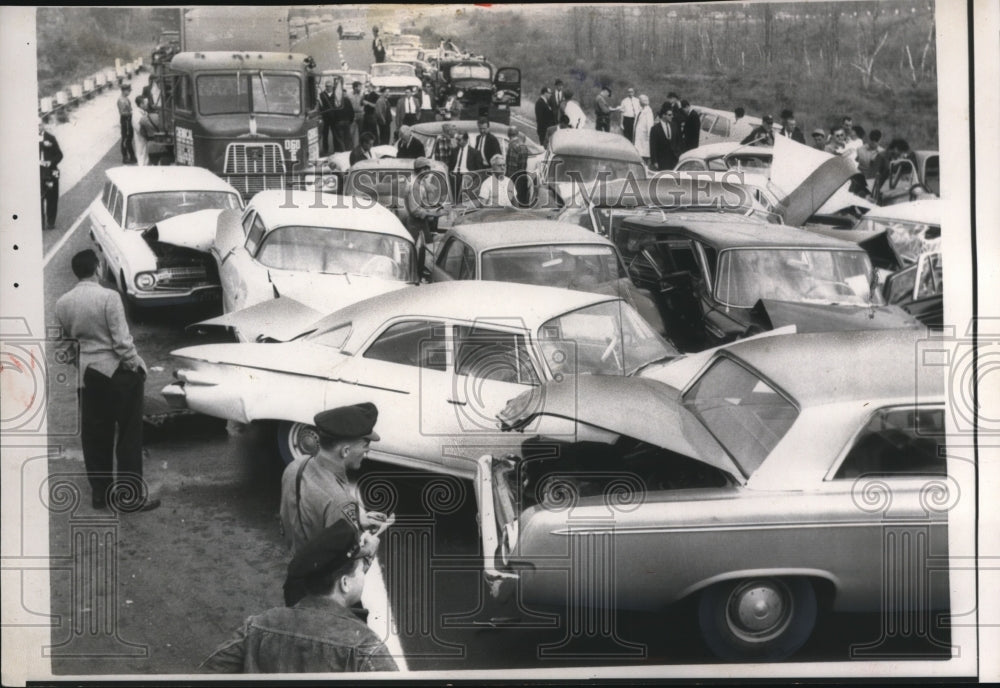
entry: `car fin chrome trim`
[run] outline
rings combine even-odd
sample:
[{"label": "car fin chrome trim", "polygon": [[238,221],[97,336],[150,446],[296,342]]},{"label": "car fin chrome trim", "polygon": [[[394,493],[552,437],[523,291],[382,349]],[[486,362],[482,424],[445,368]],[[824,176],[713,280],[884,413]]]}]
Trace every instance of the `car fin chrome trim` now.
[{"label": "car fin chrome trim", "polygon": [[490,585],[491,595],[497,595],[500,591],[500,587],[494,583],[507,579],[514,579],[518,578],[517,574],[499,571],[495,565],[495,555],[500,543],[500,539],[494,507],[494,500],[492,472],[493,457],[489,454],[485,454],[476,461],[475,493],[477,501],[482,542],[483,558],[483,569],[484,577]]},{"label": "car fin chrome trim", "polygon": [[[789,522],[770,524],[721,524],[666,527],[662,526],[636,527],[621,527],[611,523],[606,526],[579,528],[570,527],[558,528],[548,531],[553,535],[586,535],[609,534],[621,535],[716,532],[721,531],[744,531],[845,528],[845,527],[884,528],[885,522],[881,520],[870,520],[868,521],[831,521]],[[891,521],[894,527],[924,527],[928,525],[947,526],[946,519],[934,520],[916,518],[895,520]]]}]

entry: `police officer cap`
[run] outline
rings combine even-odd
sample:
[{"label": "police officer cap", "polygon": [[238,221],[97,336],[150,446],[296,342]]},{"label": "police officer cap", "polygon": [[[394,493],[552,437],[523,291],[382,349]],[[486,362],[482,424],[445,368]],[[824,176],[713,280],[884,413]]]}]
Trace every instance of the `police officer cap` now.
[{"label": "police officer cap", "polygon": [[292,606],[307,595],[306,580],[315,575],[322,575],[334,572],[358,558],[360,553],[356,530],[347,520],[343,519],[323,530],[320,534],[306,542],[289,564],[284,587],[284,598],[287,606]]},{"label": "police officer cap", "polygon": [[325,434],[335,437],[344,438],[362,438],[377,442],[381,437],[372,430],[377,422],[378,412],[377,406],[369,402],[364,402],[356,405],[344,406],[321,412],[314,417],[314,425]]}]

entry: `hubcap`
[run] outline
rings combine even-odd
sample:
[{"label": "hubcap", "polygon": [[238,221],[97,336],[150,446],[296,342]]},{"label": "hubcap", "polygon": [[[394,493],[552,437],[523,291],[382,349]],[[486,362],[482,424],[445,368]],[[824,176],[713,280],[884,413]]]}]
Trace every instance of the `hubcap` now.
[{"label": "hubcap", "polygon": [[783,632],[790,622],[792,610],[791,597],[787,587],[778,581],[770,580],[757,580],[744,583],[736,587],[730,595],[727,607],[726,619],[732,632],[746,642],[760,642],[769,640]]},{"label": "hubcap", "polygon": [[319,438],[317,433],[313,427],[300,423],[296,423],[291,430],[291,443],[294,454],[306,456],[312,456],[317,454],[319,450]]}]

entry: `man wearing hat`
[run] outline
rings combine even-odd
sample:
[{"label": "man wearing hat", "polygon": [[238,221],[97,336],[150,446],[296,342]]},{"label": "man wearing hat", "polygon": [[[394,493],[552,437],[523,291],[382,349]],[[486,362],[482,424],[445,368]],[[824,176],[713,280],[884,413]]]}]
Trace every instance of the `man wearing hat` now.
[{"label": "man wearing hat", "polygon": [[121,85],[121,94],[117,101],[117,106],[120,118],[120,126],[121,138],[120,147],[123,164],[135,164],[137,161],[133,143],[132,106],[130,98],[131,87],[127,82]]},{"label": "man wearing hat", "polygon": [[762,124],[751,131],[741,142],[742,145],[747,145],[774,146],[773,116],[769,115],[765,115],[762,119]]},{"label": "man wearing hat", "polygon": [[287,466],[282,477],[280,516],[285,536],[290,544],[294,556],[311,539],[339,520],[345,520],[352,525],[356,533],[378,526],[387,519],[384,514],[364,510],[355,484],[348,479],[348,472],[357,471],[366,457],[370,443],[380,438],[373,430],[379,412],[373,403],[362,403],[323,411],[313,418],[319,437],[319,450],[316,455],[297,460]]},{"label": "man wearing hat", "polygon": [[248,618],[230,639],[217,648],[202,664],[205,669],[226,673],[278,673],[395,671],[399,669],[388,650],[357,612],[365,582],[365,574],[372,560],[358,543],[356,531],[345,520],[339,520],[306,543],[290,562],[284,586],[285,607],[278,607]]},{"label": "man wearing hat", "polygon": [[424,147],[420,140],[413,136],[411,127],[407,125],[403,125],[399,129],[400,138],[397,144],[397,152],[396,157],[400,159],[414,159],[422,157],[426,155]]},{"label": "man wearing hat", "polygon": [[816,128],[811,132],[812,143],[812,147],[818,150],[824,150],[827,142],[827,134],[825,130],[821,128]]},{"label": "man wearing hat", "polygon": [[[430,243],[433,234],[436,230],[438,218],[447,213],[446,204],[450,204],[451,200],[448,196],[447,188],[443,183],[442,175],[433,173],[431,161],[425,157],[418,157],[414,164],[414,180],[405,199],[405,205],[408,216],[407,226],[416,241],[422,232],[425,244],[417,244],[422,246]],[[423,248],[418,259],[418,265],[423,267]]]}]

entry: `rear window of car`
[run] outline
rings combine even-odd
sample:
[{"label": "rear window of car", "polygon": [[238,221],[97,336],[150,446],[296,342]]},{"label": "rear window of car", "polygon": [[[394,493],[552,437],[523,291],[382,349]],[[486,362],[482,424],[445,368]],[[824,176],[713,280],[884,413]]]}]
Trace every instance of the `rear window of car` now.
[{"label": "rear window of car", "polygon": [[761,377],[729,358],[721,357],[700,377],[684,396],[684,405],[698,417],[706,428],[725,449],[746,477],[751,476],[769,455],[792,426],[799,412],[796,406]]}]

